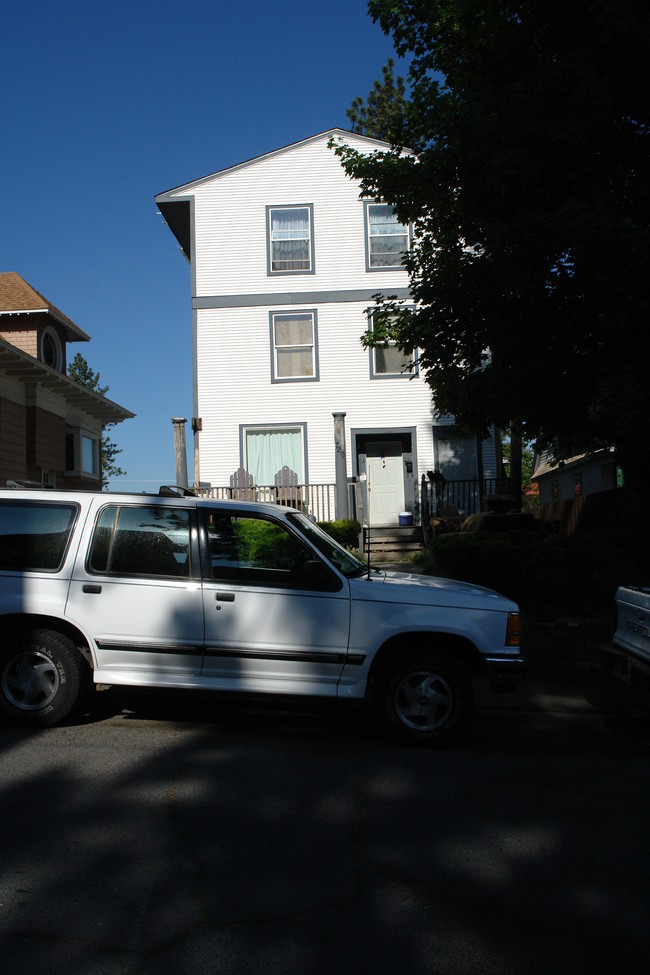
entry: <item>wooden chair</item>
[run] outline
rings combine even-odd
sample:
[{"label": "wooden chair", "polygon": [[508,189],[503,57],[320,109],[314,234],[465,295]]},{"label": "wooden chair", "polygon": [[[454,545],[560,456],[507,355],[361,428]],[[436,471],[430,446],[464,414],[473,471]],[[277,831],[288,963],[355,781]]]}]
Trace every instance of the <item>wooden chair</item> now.
[{"label": "wooden chair", "polygon": [[301,490],[298,484],[298,474],[286,465],[275,474],[274,481],[276,497],[276,503],[297,508],[301,507]]},{"label": "wooden chair", "polygon": [[256,500],[254,488],[253,476],[245,469],[240,467],[230,476],[230,483],[229,496],[234,499],[241,500],[252,501]]}]

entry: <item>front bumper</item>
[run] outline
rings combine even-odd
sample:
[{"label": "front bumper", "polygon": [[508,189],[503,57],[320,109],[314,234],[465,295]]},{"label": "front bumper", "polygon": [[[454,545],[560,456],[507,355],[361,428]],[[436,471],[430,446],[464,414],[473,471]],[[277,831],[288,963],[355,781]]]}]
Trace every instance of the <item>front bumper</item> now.
[{"label": "front bumper", "polygon": [[499,692],[513,691],[527,672],[527,661],[521,656],[492,655],[486,658],[487,673],[492,690]]}]

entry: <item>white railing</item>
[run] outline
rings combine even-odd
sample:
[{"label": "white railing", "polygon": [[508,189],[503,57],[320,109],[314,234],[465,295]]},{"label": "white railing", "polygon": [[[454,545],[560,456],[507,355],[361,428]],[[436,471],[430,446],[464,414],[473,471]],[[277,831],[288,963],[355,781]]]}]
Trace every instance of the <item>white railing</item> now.
[{"label": "white railing", "polygon": [[297,508],[316,520],[325,522],[336,520],[336,484],[323,483],[321,484],[299,484],[295,486],[280,486],[260,485],[227,487],[223,486],[215,486],[196,490],[197,495],[204,498],[227,499],[282,504]]}]

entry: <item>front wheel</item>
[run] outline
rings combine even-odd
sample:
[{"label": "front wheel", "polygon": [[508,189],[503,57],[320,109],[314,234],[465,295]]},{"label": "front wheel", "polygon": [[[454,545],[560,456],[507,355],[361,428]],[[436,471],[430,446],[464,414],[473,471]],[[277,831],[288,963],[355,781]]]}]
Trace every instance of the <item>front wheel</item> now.
[{"label": "front wheel", "polygon": [[470,676],[464,667],[445,654],[439,653],[426,654],[422,653],[398,664],[388,673],[383,683],[383,698],[384,714],[391,732],[400,740],[408,743],[439,744],[448,743],[457,738],[466,728],[473,710],[473,690]]},{"label": "front wheel", "polygon": [[62,721],[72,710],[79,699],[84,680],[83,669],[86,665],[73,643],[60,633],[43,629],[36,629],[12,634],[3,640],[4,646],[0,655],[0,710],[15,723],[35,727],[50,727]]}]

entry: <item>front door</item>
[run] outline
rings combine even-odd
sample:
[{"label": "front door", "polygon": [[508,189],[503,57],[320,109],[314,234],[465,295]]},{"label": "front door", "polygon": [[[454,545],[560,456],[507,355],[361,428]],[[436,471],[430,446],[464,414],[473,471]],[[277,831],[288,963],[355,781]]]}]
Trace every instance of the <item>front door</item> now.
[{"label": "front door", "polygon": [[205,637],[206,646],[202,672],[204,677],[214,678],[216,687],[262,692],[335,695],[339,678],[346,660],[350,613],[349,587],[280,519],[252,516],[248,511],[203,509],[204,523],[202,531],[205,559],[209,563],[204,584]]},{"label": "front door", "polygon": [[387,441],[367,444],[366,465],[369,519],[370,527],[396,526],[399,522],[399,515],[404,509],[404,468],[401,443],[397,441]]}]

